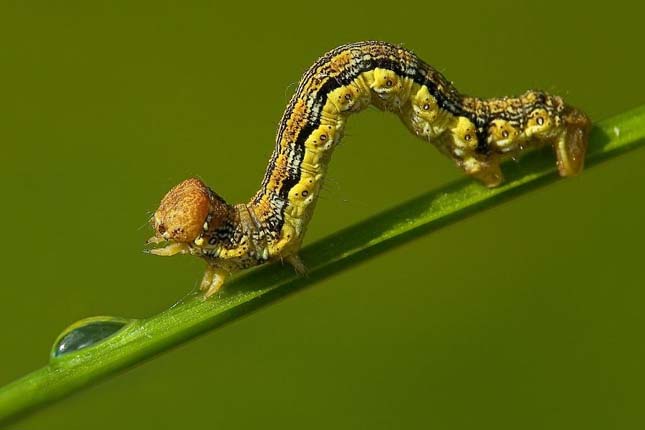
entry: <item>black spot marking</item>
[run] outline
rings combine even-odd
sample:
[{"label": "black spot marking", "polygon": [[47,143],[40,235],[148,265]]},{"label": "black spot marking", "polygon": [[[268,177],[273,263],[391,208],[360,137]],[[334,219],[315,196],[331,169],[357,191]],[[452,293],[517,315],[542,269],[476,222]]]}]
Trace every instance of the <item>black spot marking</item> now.
[{"label": "black spot marking", "polygon": [[302,192],[302,196],[304,197],[308,196],[309,192],[307,190],[303,190]]}]

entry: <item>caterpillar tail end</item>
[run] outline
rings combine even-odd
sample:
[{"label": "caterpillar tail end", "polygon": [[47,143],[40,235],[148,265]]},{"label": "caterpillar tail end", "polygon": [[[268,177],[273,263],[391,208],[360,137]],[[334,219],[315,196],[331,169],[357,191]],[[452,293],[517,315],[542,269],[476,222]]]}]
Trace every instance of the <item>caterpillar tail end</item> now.
[{"label": "caterpillar tail end", "polygon": [[587,148],[589,135],[591,128],[591,121],[584,113],[570,106],[563,116],[564,130],[554,143],[554,148],[557,158],[557,165],[560,176],[574,176],[580,173],[584,166],[584,161]]}]

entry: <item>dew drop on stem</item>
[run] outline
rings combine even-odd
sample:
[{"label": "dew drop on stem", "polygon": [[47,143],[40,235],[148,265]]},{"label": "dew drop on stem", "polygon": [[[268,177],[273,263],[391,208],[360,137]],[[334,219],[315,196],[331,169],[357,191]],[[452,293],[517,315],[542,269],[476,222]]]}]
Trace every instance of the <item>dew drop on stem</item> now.
[{"label": "dew drop on stem", "polygon": [[86,348],[101,342],[118,332],[124,327],[135,320],[108,316],[100,316],[88,318],[78,321],[67,328],[59,335],[52,348],[50,355],[52,359]]}]

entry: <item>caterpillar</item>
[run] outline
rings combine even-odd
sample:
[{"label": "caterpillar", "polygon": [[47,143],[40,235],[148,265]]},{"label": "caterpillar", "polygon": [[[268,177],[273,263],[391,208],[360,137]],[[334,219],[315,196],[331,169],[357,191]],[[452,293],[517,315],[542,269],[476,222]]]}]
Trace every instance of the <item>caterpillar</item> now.
[{"label": "caterpillar", "polygon": [[206,298],[212,296],[232,273],[275,260],[287,261],[301,274],[306,268],[297,255],[316,204],[333,149],[341,140],[347,117],[371,105],[396,114],[413,134],[433,144],[456,163],[463,171],[488,187],[495,187],[503,181],[500,162],[535,147],[551,144],[555,152],[559,174],[567,177],[579,173],[583,167],[591,122],[584,113],[565,103],[562,98],[532,89],[517,97],[483,99],[462,95],[443,75],[405,48],[383,42],[365,41],[340,46],[323,55],[304,74],[279,123],[275,147],[259,190],[248,203],[231,205],[197,178],[188,179],[171,189],[162,200],[151,221],[155,234],[148,242],[152,247],[149,252],[161,256],[192,254],[206,260],[207,268],[200,286]]}]

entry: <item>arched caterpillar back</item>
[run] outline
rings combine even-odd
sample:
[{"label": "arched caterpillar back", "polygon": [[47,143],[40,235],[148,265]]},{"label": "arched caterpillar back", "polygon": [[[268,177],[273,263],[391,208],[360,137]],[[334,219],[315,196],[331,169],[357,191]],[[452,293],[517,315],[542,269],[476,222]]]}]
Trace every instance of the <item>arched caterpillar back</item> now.
[{"label": "arched caterpillar back", "polygon": [[412,133],[436,146],[468,174],[489,187],[497,186],[503,179],[499,164],[505,159],[517,156],[529,149],[548,144],[554,146],[559,174],[567,177],[581,172],[591,123],[584,113],[568,105],[559,97],[539,91],[528,91],[520,96],[485,100],[462,95],[438,72],[406,49],[382,42],[367,41],[341,46],[324,55],[305,73],[280,122],[275,147],[259,191],[247,204],[230,205],[198,179],[189,179],[174,187],[163,199],[152,220],[156,235],[148,242],[166,245],[150,250],[157,255],[194,254],[207,261],[208,268],[200,286],[207,297],[215,293],[231,273],[277,259],[288,261],[299,271],[305,270],[297,255],[316,203],[332,151],[341,139],[347,118],[372,104],[383,110],[397,114]]}]

